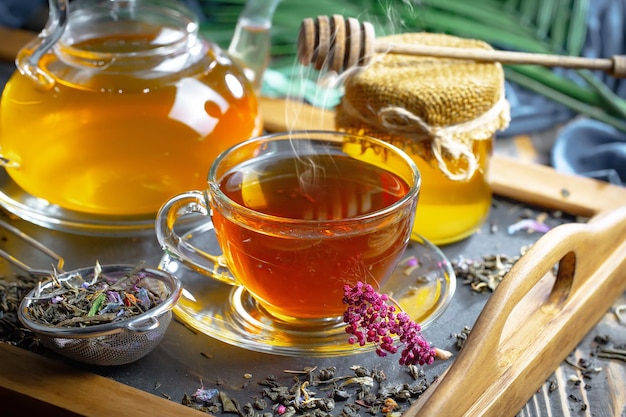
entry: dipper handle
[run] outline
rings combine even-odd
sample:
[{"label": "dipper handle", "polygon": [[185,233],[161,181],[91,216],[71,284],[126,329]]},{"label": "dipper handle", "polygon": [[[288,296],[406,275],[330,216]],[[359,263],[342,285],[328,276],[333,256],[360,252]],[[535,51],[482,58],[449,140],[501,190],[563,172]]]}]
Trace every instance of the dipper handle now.
[{"label": "dipper handle", "polygon": [[304,19],[301,25],[298,40],[298,52],[299,62],[304,65],[313,65],[317,70],[325,69],[340,72],[356,66],[368,65],[377,53],[386,53],[459,59],[486,62],[499,62],[505,64],[525,64],[580,69],[601,70],[617,78],[626,78],[626,55],[616,55],[610,58],[593,58],[494,50],[430,46],[415,44],[401,44],[376,40],[374,26],[368,22],[360,22],[354,18],[345,18],[340,15],[326,16]]}]

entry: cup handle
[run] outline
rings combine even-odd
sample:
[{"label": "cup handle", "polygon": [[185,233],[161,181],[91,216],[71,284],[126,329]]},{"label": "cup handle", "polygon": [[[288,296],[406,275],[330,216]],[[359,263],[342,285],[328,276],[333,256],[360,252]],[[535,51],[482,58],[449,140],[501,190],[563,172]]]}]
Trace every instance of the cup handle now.
[{"label": "cup handle", "polygon": [[200,191],[189,191],[175,196],[166,202],[157,213],[155,228],[157,238],[162,248],[166,253],[194,270],[226,284],[233,285],[239,285],[238,281],[229,270],[223,255],[215,255],[204,251],[194,246],[177,234],[174,230],[175,223],[184,216],[195,213],[206,216],[208,222],[212,224],[208,203],[208,197]]}]

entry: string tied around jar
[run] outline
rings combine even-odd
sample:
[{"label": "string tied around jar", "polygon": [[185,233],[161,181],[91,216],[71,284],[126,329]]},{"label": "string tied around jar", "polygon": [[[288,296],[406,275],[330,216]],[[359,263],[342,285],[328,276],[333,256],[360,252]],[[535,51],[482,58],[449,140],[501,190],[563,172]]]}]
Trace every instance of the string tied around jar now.
[{"label": "string tied around jar", "polygon": [[[370,108],[373,114],[369,115],[363,114],[353,107],[348,100],[343,100],[340,105],[345,114],[381,129],[390,135],[403,137],[426,146],[430,143],[430,150],[439,168],[446,177],[452,181],[466,181],[472,178],[478,167],[478,162],[472,148],[472,142],[476,140],[487,140],[491,138],[494,131],[508,125],[510,118],[510,107],[503,90],[499,100],[487,111],[476,118],[456,124],[443,126],[428,125],[422,118],[401,106],[387,106],[375,111]],[[452,170],[444,156],[449,156],[453,161],[465,160],[465,166],[457,166]]]},{"label": "string tied around jar", "polygon": [[[447,126],[431,126],[417,115],[400,106],[388,106],[381,109],[378,113],[378,121],[381,127],[391,134],[404,136],[415,141],[429,140],[432,153],[441,171],[452,181],[465,181],[470,179],[474,174],[478,166],[476,157],[472,150],[472,143],[464,138],[470,137],[474,140],[487,140],[492,136],[492,132],[504,125],[508,125],[510,118],[510,108],[503,91],[501,97],[492,108],[478,117],[469,121]],[[467,166],[452,172],[444,158],[443,154],[448,154],[454,160],[465,159]]]}]

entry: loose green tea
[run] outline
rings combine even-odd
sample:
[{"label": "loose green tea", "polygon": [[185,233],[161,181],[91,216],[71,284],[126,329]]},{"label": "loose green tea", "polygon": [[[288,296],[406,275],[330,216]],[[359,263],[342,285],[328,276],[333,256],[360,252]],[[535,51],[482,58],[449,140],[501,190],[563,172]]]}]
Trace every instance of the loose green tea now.
[{"label": "loose green tea", "polygon": [[479,259],[472,259],[460,258],[450,261],[457,278],[461,280],[465,284],[469,285],[474,292],[483,293],[490,293],[494,291],[515,263],[519,260],[520,256],[510,256],[498,254],[486,255]]},{"label": "loose green tea", "polygon": [[37,280],[31,277],[21,276],[14,279],[0,279],[0,341],[19,347],[35,351],[41,346],[32,332],[24,327],[19,321],[17,314],[21,300],[37,285]]},{"label": "loose green tea", "polygon": [[222,413],[254,417],[269,416],[292,417],[298,415],[305,415],[322,417],[329,416],[359,416],[363,411],[369,415],[399,413],[406,411],[413,401],[426,391],[431,383],[420,368],[411,364],[407,368],[413,382],[395,382],[388,379],[381,369],[355,365],[350,367],[349,372],[342,372],[334,367],[321,368],[309,367],[299,371],[289,370],[282,371],[294,378],[290,381],[282,384],[275,375],[269,375],[264,379],[257,381],[261,389],[258,397],[242,405],[222,390],[208,389],[203,385],[192,395],[185,395],[181,403],[196,410],[215,415]]},{"label": "loose green tea", "polygon": [[103,273],[100,264],[96,263],[92,273],[83,277],[77,272],[61,279],[55,271],[51,276],[52,285],[39,286],[27,308],[27,316],[32,320],[41,324],[56,327],[82,327],[125,320],[145,312],[162,303],[163,299],[160,294],[144,281],[146,274],[141,271],[142,262],[129,272],[109,273]]}]

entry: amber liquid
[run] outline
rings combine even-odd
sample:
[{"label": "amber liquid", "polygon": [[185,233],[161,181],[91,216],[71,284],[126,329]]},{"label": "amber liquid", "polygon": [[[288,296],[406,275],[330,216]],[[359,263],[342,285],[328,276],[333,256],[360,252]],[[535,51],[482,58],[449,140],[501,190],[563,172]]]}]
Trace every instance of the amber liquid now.
[{"label": "amber liquid", "polygon": [[477,159],[479,168],[469,181],[452,181],[443,174],[435,163],[429,163],[406,148],[407,153],[415,162],[422,176],[422,183],[419,203],[416,212],[416,216],[413,231],[433,243],[440,245],[458,241],[469,236],[482,226],[488,215],[492,199],[492,192],[488,180],[488,171],[492,148],[492,142],[488,140],[474,142],[473,152]]},{"label": "amber liquid", "polygon": [[[227,61],[213,59],[210,48],[205,59],[179,77],[141,77],[140,72],[96,73],[87,78],[78,73],[79,83],[57,79],[55,87],[49,91],[41,91],[32,80],[16,72],[6,85],[1,102],[0,139],[2,155],[19,167],[6,169],[11,177],[25,192],[66,209],[101,215],[138,215],[156,213],[161,204],[177,193],[192,189],[205,189],[209,166],[219,153],[235,144],[260,133],[261,128],[255,93],[236,67]],[[82,45],[85,50],[125,51],[128,39],[116,36]],[[42,59],[43,68],[62,68],[56,73],[63,73],[63,66],[55,55],[49,54]],[[133,46],[144,41],[140,36],[132,39]]]},{"label": "amber liquid", "polygon": [[[252,165],[239,167],[220,180],[220,189],[232,200],[260,212],[288,220],[268,222],[263,219],[252,220],[242,224],[223,214],[219,207],[213,207],[213,223],[231,271],[260,303],[272,314],[280,318],[307,318],[316,319],[340,316],[345,308],[342,302],[344,284],[353,284],[359,280],[371,283],[376,289],[391,274],[408,242],[414,211],[412,206],[401,216],[389,215],[375,221],[358,221],[348,224],[340,220],[373,212],[393,204],[406,195],[410,186],[398,176],[368,163],[344,157],[319,156],[315,158],[316,175],[309,175],[295,159],[273,159],[257,161]],[[310,220],[307,227],[290,224],[289,218]],[[315,178],[314,183],[302,182],[306,177]]]}]

